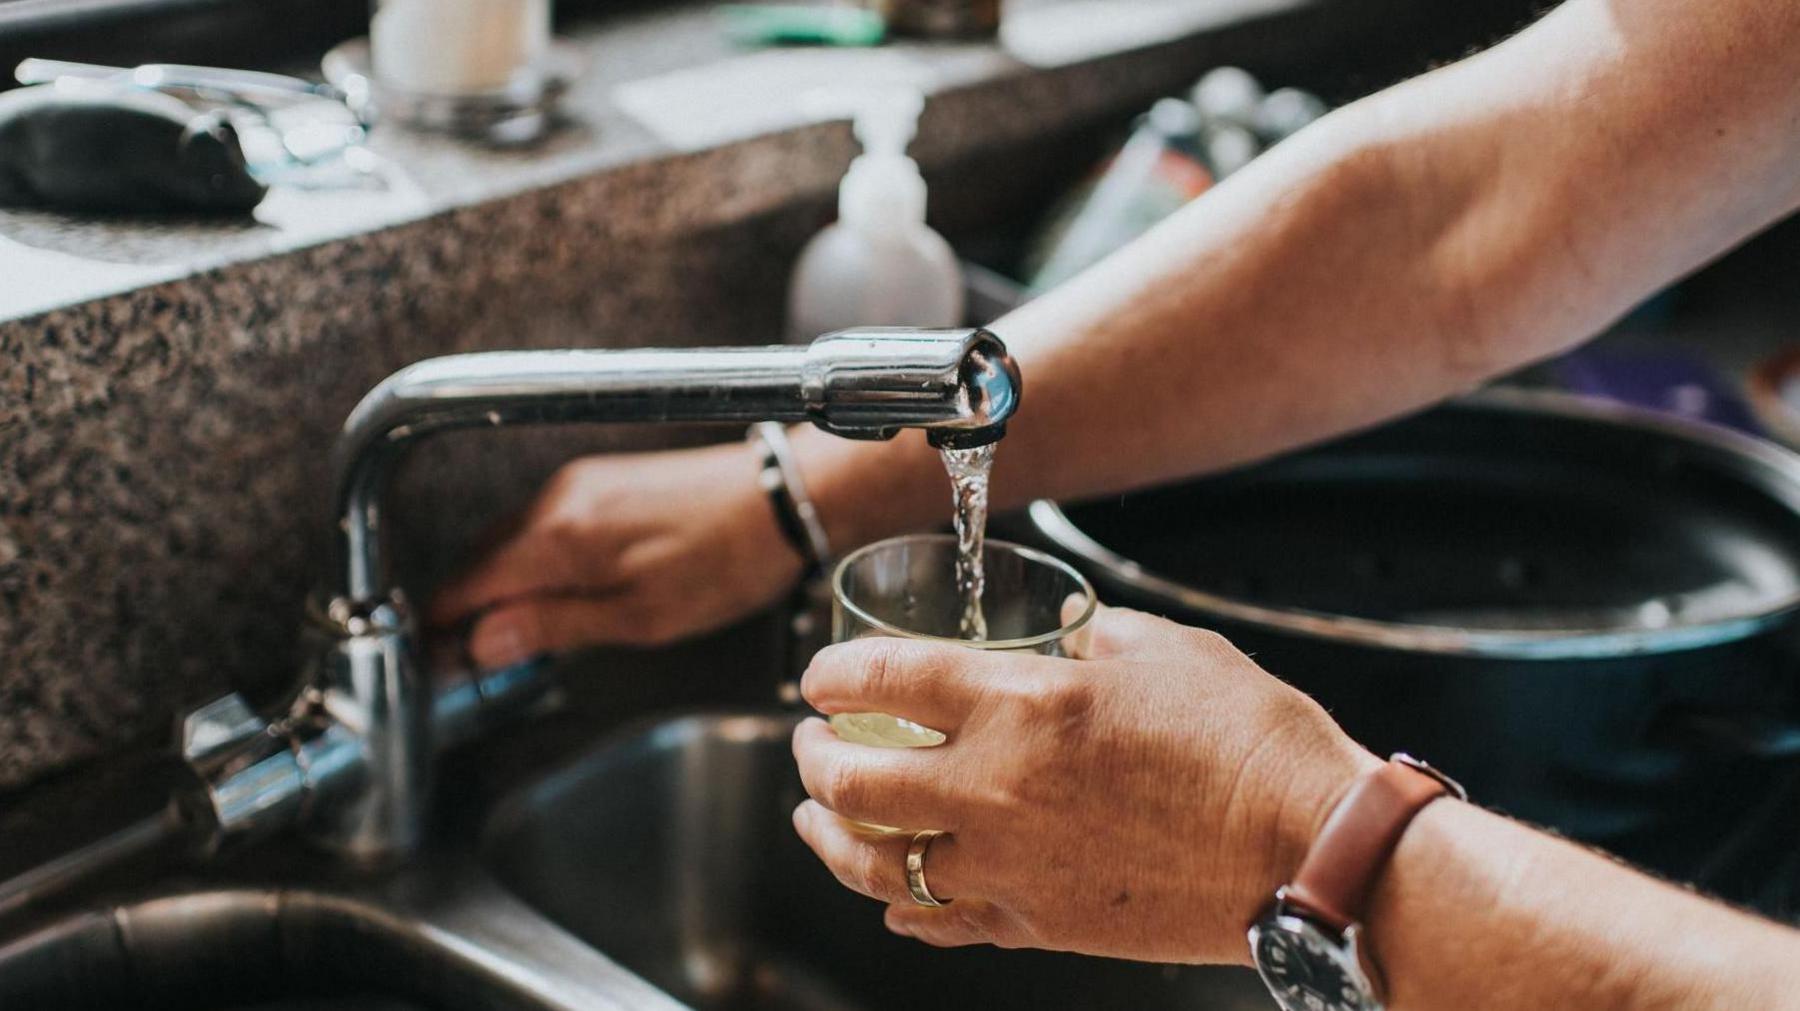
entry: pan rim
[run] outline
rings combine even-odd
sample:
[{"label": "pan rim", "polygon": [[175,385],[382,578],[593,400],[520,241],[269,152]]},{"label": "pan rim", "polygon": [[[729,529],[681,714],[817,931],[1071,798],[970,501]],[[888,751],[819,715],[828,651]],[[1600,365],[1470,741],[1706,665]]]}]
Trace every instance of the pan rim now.
[{"label": "pan rim", "polygon": [[[1406,652],[1499,659],[1564,660],[1608,658],[1685,651],[1742,640],[1784,622],[1800,605],[1800,589],[1750,610],[1701,620],[1678,620],[1652,627],[1611,626],[1557,629],[1466,628],[1365,618],[1300,608],[1255,604],[1178,583],[1099,543],[1074,523],[1057,502],[1038,498],[1027,509],[1031,525],[1052,544],[1092,567],[1092,581],[1168,599],[1192,610],[1249,626],[1320,640]],[[1606,400],[1557,391],[1491,388],[1440,405],[1462,410],[1539,414],[1654,432],[1711,450],[1728,469],[1800,518],[1800,455],[1760,438],[1718,426]]]}]

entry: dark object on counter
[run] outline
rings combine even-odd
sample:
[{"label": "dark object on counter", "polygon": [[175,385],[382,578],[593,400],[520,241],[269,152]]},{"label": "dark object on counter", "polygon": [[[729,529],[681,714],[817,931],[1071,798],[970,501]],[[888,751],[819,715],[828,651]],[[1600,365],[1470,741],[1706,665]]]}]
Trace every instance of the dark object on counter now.
[{"label": "dark object on counter", "polygon": [[1642,865],[1776,914],[1794,911],[1800,879],[1800,721],[1800,459],[1760,440],[1635,409],[1560,394],[1492,393],[1232,474],[1063,510],[1042,501],[1030,513],[1037,531],[1078,562],[1106,599],[1220,631],[1273,672],[1318,698],[1354,737],[1374,750],[1415,752],[1464,781],[1476,801],[1600,846]]},{"label": "dark object on counter", "polygon": [[991,38],[998,34],[1001,21],[1001,0],[872,0],[866,5],[882,15],[890,31],[899,35],[938,39],[978,39]]},{"label": "dark object on counter", "polygon": [[247,214],[262,200],[267,188],[250,174],[234,128],[219,115],[198,112],[177,98],[143,89],[89,83],[76,89],[45,85],[0,94],[0,205],[94,212],[184,212]]}]

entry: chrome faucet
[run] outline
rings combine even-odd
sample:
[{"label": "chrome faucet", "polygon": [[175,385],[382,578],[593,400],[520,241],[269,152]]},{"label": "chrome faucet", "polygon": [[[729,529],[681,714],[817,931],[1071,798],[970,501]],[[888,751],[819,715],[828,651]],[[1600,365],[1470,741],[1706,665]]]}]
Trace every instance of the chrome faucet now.
[{"label": "chrome faucet", "polygon": [[473,353],[426,360],[402,369],[372,389],[348,417],[334,454],[339,545],[332,596],[314,615],[315,661],[287,712],[265,721],[238,695],[225,696],[189,714],[182,726],[183,751],[199,779],[181,805],[214,842],[231,835],[302,824],[322,841],[361,862],[381,862],[413,850],[421,840],[434,750],[475,734],[494,715],[541,696],[544,682],[534,666],[463,676],[448,683],[428,683],[415,654],[407,599],[389,579],[381,537],[384,493],[395,463],[414,442],[433,433],[459,428],[564,422],[808,422],[850,439],[886,439],[907,428],[920,428],[939,447],[973,447],[999,440],[1019,401],[1020,372],[1002,343],[986,330],[867,328],[828,333],[808,346],[682,350],[582,350]]}]

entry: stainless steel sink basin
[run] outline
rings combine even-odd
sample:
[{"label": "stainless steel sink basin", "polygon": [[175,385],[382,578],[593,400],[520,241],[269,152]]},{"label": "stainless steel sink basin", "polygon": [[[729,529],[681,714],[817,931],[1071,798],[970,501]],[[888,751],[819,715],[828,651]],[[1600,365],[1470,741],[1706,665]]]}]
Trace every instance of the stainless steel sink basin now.
[{"label": "stainless steel sink basin", "polygon": [[189,892],[68,916],[0,945],[0,1008],[36,1011],[449,1011],[579,1011],[677,1007],[672,1001],[525,908],[478,873],[397,874],[372,895],[252,888]]},{"label": "stainless steel sink basin", "polygon": [[922,1006],[996,1009],[1268,1009],[1269,998],[1248,970],[1157,966],[1046,953],[977,948],[939,951],[884,931],[878,905],[842,889],[802,845],[791,828],[790,813],[803,796],[788,747],[794,717],[765,714],[711,714],[675,719],[625,734],[502,802],[489,822],[482,846],[488,863],[501,880],[554,921],[687,1004],[710,1009],[915,1009]]},{"label": "stainless steel sink basin", "polygon": [[541,1005],[519,997],[422,931],[405,927],[367,907],[313,895],[247,890],[180,895],[68,918],[0,949],[0,1007],[51,1009],[181,1008],[196,1011],[321,1011],[328,1008],[361,1011],[416,1011],[469,1008],[535,1009]]}]

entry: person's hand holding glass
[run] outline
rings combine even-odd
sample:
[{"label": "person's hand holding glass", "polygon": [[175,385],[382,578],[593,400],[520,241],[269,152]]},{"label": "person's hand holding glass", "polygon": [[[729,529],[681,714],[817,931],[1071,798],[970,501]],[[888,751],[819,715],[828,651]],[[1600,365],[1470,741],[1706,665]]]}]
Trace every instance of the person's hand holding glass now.
[{"label": "person's hand holding glass", "polygon": [[[978,640],[963,637],[965,604],[956,579],[958,540],[951,535],[916,535],[877,542],[852,553],[837,566],[833,579],[833,642],[840,643],[875,635],[955,644],[979,650],[1063,657],[1079,651],[1079,642],[1097,606],[1092,586],[1072,567],[1045,554],[1007,542],[987,541],[983,555],[986,577],[980,602],[989,637]],[[888,748],[936,747],[948,741],[945,733],[897,715],[871,712],[832,713],[828,722],[839,737],[851,743]],[[905,829],[859,822],[864,831],[888,834],[913,832],[906,859],[908,885],[916,902],[925,905],[938,905],[924,879],[924,859],[929,845],[941,832],[932,828]]]}]

